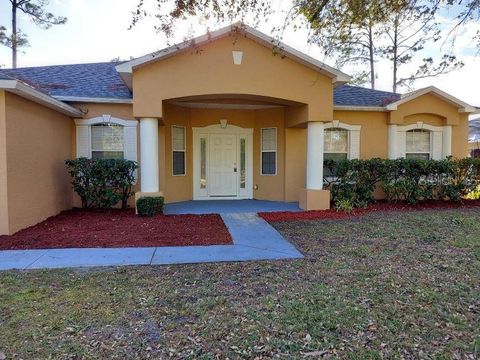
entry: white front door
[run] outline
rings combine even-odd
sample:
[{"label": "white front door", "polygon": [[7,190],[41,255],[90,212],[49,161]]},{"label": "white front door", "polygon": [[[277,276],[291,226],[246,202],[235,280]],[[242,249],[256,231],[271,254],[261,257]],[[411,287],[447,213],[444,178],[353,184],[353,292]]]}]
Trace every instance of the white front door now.
[{"label": "white front door", "polygon": [[193,128],[193,159],[194,163],[193,170],[193,185],[194,199],[248,199],[253,198],[253,129],[242,128],[232,125],[223,128],[219,125],[213,125],[202,128]]},{"label": "white front door", "polygon": [[209,139],[210,146],[209,173],[208,177],[210,181],[209,192],[209,196],[224,197],[228,197],[237,196],[237,166],[236,162],[237,156],[237,152],[236,135],[228,134],[210,134]]}]

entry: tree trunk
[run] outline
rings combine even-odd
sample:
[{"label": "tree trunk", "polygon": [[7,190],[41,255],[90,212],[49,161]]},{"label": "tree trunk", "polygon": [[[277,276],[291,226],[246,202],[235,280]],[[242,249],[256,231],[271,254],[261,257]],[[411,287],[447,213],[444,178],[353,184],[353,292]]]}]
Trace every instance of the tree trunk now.
[{"label": "tree trunk", "polygon": [[394,32],[393,53],[392,60],[393,62],[393,93],[397,93],[397,77],[398,47],[398,16],[396,16],[394,22]]},{"label": "tree trunk", "polygon": [[17,67],[17,2],[18,1],[14,0],[12,2],[12,34],[11,38],[12,46],[12,67],[15,68]]},{"label": "tree trunk", "polygon": [[375,89],[375,73],[374,54],[374,48],[373,41],[372,26],[370,22],[369,24],[369,53],[370,71],[370,75],[371,89]]}]

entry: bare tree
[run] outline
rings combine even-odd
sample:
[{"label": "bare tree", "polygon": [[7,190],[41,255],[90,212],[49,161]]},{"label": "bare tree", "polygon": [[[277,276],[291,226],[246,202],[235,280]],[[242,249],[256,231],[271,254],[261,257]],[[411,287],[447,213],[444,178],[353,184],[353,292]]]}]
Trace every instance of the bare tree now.
[{"label": "bare tree", "polygon": [[9,0],[11,4],[11,28],[12,26],[10,37],[4,34],[3,38],[0,34],[0,43],[12,49],[12,67],[17,68],[17,59],[18,49],[22,47],[28,46],[29,42],[26,34],[21,31],[17,25],[17,15],[19,11],[27,15],[34,24],[43,29],[48,29],[53,25],[58,25],[65,24],[67,20],[67,17],[56,16],[49,12],[45,9],[48,4],[48,0]]},{"label": "bare tree", "polygon": [[435,20],[435,15],[438,10],[437,4],[432,5],[419,4],[417,1],[406,0],[399,1],[397,6],[392,10],[388,18],[383,25],[383,32],[387,41],[387,45],[380,47],[379,51],[381,55],[391,61],[392,65],[392,88],[393,92],[397,92],[398,88],[402,86],[410,86],[417,80],[430,77],[434,77],[451,72],[465,65],[460,61],[451,53],[446,53],[442,55],[440,61],[436,62],[431,56],[424,58],[422,63],[413,74],[401,77],[400,72],[400,68],[405,65],[411,63],[419,56],[426,45],[438,43],[441,38],[438,24]]},{"label": "bare tree", "polygon": [[354,74],[352,82],[362,85],[369,81],[371,89],[375,89],[376,76],[377,40],[381,35],[379,31],[379,25],[387,18],[385,8],[380,4],[375,1],[367,2],[356,2],[357,6],[352,6],[341,8],[337,8],[327,14],[323,14],[321,18],[313,18],[308,10],[302,10],[306,17],[311,27],[311,35],[308,42],[317,44],[323,49],[326,56],[335,58],[337,67],[341,68],[346,65],[352,64],[357,65],[368,65],[368,70],[362,70]]}]

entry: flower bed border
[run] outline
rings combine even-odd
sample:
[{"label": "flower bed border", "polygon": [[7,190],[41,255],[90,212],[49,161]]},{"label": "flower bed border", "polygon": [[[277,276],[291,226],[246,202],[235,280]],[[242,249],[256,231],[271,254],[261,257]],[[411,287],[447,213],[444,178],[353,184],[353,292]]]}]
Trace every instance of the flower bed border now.
[{"label": "flower bed border", "polygon": [[324,210],[318,210],[294,212],[290,211],[276,212],[261,212],[257,214],[266,221],[270,223],[288,221],[311,220],[337,220],[354,217],[363,216],[373,212],[386,211],[418,211],[434,209],[448,209],[463,208],[480,207],[480,200],[466,200],[460,203],[448,201],[435,201],[421,202],[415,205],[404,203],[396,203],[378,202],[368,206],[367,208],[355,209],[352,212],[338,211],[334,209]]}]

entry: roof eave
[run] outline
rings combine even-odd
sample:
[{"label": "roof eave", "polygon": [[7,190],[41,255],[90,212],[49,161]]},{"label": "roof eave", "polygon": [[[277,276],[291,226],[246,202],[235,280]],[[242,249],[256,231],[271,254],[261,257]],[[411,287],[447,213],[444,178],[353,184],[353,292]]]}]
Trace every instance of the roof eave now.
[{"label": "roof eave", "polygon": [[114,98],[92,97],[88,97],[68,96],[52,96],[56,99],[60,101],[67,102],[71,102],[94,103],[101,103],[122,104],[133,104],[133,99],[129,98]]},{"label": "roof eave", "polygon": [[57,111],[66,115],[74,117],[83,117],[84,113],[80,110],[54,98],[18,80],[0,80],[0,89],[10,92],[44,106]]},{"label": "roof eave", "polygon": [[385,108],[387,107],[377,106],[367,106],[347,105],[334,105],[334,110],[339,111],[363,111],[380,112],[384,112],[389,111]]}]

